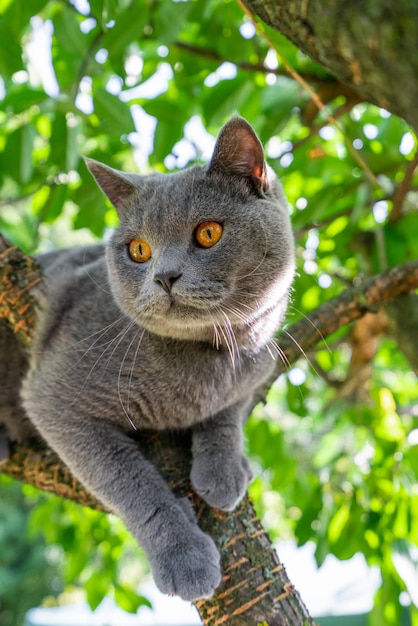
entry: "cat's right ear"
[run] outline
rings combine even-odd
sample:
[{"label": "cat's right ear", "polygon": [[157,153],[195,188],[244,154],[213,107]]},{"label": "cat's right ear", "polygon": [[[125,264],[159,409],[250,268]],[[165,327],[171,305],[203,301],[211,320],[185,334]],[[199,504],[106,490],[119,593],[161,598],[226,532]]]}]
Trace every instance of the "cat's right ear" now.
[{"label": "cat's right ear", "polygon": [[97,161],[90,158],[84,157],[86,165],[90,172],[93,176],[98,185],[116,209],[120,217],[126,212],[127,208],[131,206],[133,197],[137,194],[138,188],[133,179],[137,178],[135,174],[128,174],[112,168]]},{"label": "cat's right ear", "polygon": [[242,176],[250,179],[255,187],[259,190],[267,191],[268,183],[268,176],[267,167],[264,158],[263,148],[255,132],[249,123],[244,119],[238,116],[233,116],[224,126],[221,130],[215,145],[214,152],[209,167],[209,172],[216,171],[228,174]]}]

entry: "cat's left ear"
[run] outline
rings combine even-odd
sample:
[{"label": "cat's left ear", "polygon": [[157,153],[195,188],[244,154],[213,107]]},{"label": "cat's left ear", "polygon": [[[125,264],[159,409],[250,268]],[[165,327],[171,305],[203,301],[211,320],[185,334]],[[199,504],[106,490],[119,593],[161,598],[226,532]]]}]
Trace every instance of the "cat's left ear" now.
[{"label": "cat's left ear", "polygon": [[89,170],[99,186],[114,206],[120,216],[125,213],[126,209],[132,204],[132,200],[138,189],[138,185],[135,184],[135,180],[140,177],[134,174],[128,174],[112,168],[95,160],[85,157],[84,159]]},{"label": "cat's left ear", "polygon": [[209,172],[218,171],[241,176],[251,179],[251,180],[258,190],[266,190],[268,185],[267,180],[267,169],[264,157],[263,147],[251,125],[244,119],[236,115],[222,128],[216,142],[214,152],[209,167]]}]

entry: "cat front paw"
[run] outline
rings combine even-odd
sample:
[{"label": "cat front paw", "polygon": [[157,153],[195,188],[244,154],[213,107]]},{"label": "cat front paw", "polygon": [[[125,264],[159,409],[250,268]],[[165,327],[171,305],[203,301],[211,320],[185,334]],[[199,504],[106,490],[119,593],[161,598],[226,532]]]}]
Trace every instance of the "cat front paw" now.
[{"label": "cat front paw", "polygon": [[177,595],[187,601],[195,601],[199,599],[211,597],[221,581],[220,555],[212,539],[197,527],[191,526],[186,536],[180,537],[173,535],[171,546],[158,554],[150,556],[150,562],[155,582],[161,592],[170,595]]},{"label": "cat front paw", "polygon": [[233,511],[245,495],[249,481],[253,476],[248,459],[242,454],[231,454],[230,456],[222,455],[200,455],[194,459],[190,476],[193,487],[196,493],[201,497],[211,506],[226,511]]}]

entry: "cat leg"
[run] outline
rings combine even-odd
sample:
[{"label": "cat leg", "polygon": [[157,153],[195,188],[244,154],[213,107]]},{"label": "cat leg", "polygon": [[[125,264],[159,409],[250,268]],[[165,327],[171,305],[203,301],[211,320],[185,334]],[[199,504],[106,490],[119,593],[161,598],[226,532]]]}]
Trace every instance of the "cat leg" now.
[{"label": "cat leg", "polygon": [[247,486],[252,477],[252,473],[249,462],[243,453],[243,439],[242,424],[249,404],[248,400],[224,410],[202,423],[195,426],[192,432],[192,443],[193,463],[190,477],[194,490],[211,506],[227,511],[232,511],[244,496],[246,492]]},{"label": "cat leg", "polygon": [[148,558],[156,584],[163,593],[178,595],[185,600],[194,601],[203,597],[210,597],[221,581],[220,558],[219,553],[212,539],[199,528],[196,521],[181,499],[176,498],[154,466],[143,457],[136,442],[123,432],[108,423],[84,417],[83,421],[70,420],[67,414],[65,421],[56,416],[46,424],[42,416],[38,428],[68,466],[74,475],[104,504],[119,516],[144,550]]}]

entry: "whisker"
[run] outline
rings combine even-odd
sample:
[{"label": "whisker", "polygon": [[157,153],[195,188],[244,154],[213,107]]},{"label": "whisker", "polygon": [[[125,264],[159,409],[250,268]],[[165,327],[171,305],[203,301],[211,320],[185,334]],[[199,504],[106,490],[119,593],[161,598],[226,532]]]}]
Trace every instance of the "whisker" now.
[{"label": "whisker", "polygon": [[284,351],[280,346],[275,339],[271,339],[270,343],[275,350],[280,359],[284,365],[286,370],[288,371],[291,369],[291,365]]},{"label": "whisker", "polygon": [[[226,327],[222,324],[219,324],[219,332],[223,339],[222,344],[224,344],[227,349],[230,356],[233,369],[235,369],[235,360],[234,347],[230,340],[231,339]],[[216,309],[225,319],[225,315],[220,307],[217,307]]]},{"label": "whisker", "polygon": [[[137,345],[132,363],[130,370],[128,386],[128,392],[127,409],[128,413],[130,409],[130,397],[132,386],[132,380],[133,374],[135,367],[136,362],[139,351],[140,346],[145,333],[145,328],[144,328],[137,344]],[[138,331],[135,336],[136,338],[137,336],[139,331]]]},{"label": "whisker", "polygon": [[220,341],[219,331],[216,322],[214,321],[212,316],[211,316],[214,332],[213,343],[213,345],[218,351],[220,346],[221,340]]},{"label": "whisker", "polygon": [[111,291],[107,289],[106,289],[101,285],[94,279],[92,274],[89,272],[88,267],[89,263],[88,263],[83,266],[82,266],[87,275],[94,285],[100,289],[100,290],[109,295],[113,297],[113,295]]},{"label": "whisker", "polygon": [[[276,358],[272,351],[272,348],[280,358],[287,370],[291,369],[290,363],[285,353],[273,337],[277,329],[275,323],[270,332],[263,327],[259,327],[258,331],[265,341],[265,346],[274,361]],[[238,309],[224,305],[224,309],[228,310],[243,322],[247,322],[247,317]],[[247,308],[252,312],[256,313],[256,309],[242,303],[237,303]],[[272,324],[271,320],[266,319],[265,324]]]},{"label": "whisker", "polygon": [[220,306],[220,311],[225,320],[224,326],[229,338],[230,338],[231,345],[233,356],[233,360],[232,365],[235,370],[235,354],[238,358],[238,363],[240,366],[240,352],[235,332],[232,325],[227,313],[223,311]]},{"label": "whisker", "polygon": [[[105,365],[104,370],[108,370],[107,369],[112,358],[115,352],[127,334],[135,324],[135,322],[131,320],[128,324],[124,331],[122,331],[117,335],[115,339],[117,339],[120,335],[120,338],[109,356]],[[106,348],[105,353],[107,349],[108,348]]]},{"label": "whisker", "polygon": [[[96,347],[96,348],[104,346],[107,342],[104,344],[96,344],[104,334],[114,326],[120,322],[125,316],[121,316],[106,326],[101,328],[87,336],[77,341],[73,342],[67,342],[67,347],[59,350],[56,350],[48,347],[48,353],[60,354],[64,354],[73,352],[77,350],[77,346],[80,346],[97,335],[100,335],[96,341],[90,346],[84,354],[86,354],[91,348]],[[41,355],[46,353],[43,349],[38,351],[32,350],[32,354],[37,354]],[[79,349],[80,351],[84,348],[80,347]],[[80,360],[85,356],[83,355]]]},{"label": "whisker", "polygon": [[77,361],[72,365],[70,369],[72,369],[78,365],[87,355],[91,350],[101,348],[110,344],[114,341],[115,337],[105,343],[99,344],[97,343],[106,333],[124,318],[122,316],[104,328],[79,341],[68,348],[69,353],[74,346],[80,344],[95,336],[96,334],[100,333],[99,337],[88,347]]},{"label": "whisker", "polygon": [[304,314],[301,310],[297,309],[292,303],[289,308],[293,309],[293,310],[304,318],[314,329],[317,332],[321,339],[324,345],[329,353],[332,354],[332,351],[327,342],[325,338],[317,325],[310,319],[308,315]]},{"label": "whisker", "polygon": [[[83,385],[74,399],[70,406],[72,407],[76,402],[85,388],[87,383],[97,366],[100,361],[104,356],[108,350],[111,345],[119,338],[119,340],[113,350],[110,356],[107,361],[105,368],[106,369],[115,351],[127,333],[134,324],[133,320],[129,322],[126,327],[115,336],[108,344],[103,352],[98,356],[86,377],[84,381]],[[81,359],[76,362],[79,363]],[[82,358],[84,358],[84,354]]]},{"label": "whisker", "polygon": [[[121,385],[122,371],[128,354],[134,342],[137,338],[141,329],[138,329],[131,340],[125,352],[122,360],[120,365],[117,380],[117,384],[118,398],[122,409],[130,424],[134,430],[138,430],[136,426],[129,414],[129,402],[130,386],[132,378],[133,372],[133,364],[131,365],[130,372],[128,387],[128,393],[127,408],[125,409],[123,402],[121,389]],[[144,334],[145,330],[142,331],[141,339],[138,343],[137,348],[135,354],[135,358],[136,358],[141,341]]]},{"label": "whisker", "polygon": [[315,373],[318,377],[320,376],[319,372],[316,369],[314,365],[305,352],[302,347],[299,343],[289,332],[284,329],[280,330],[289,337],[297,347]]}]

